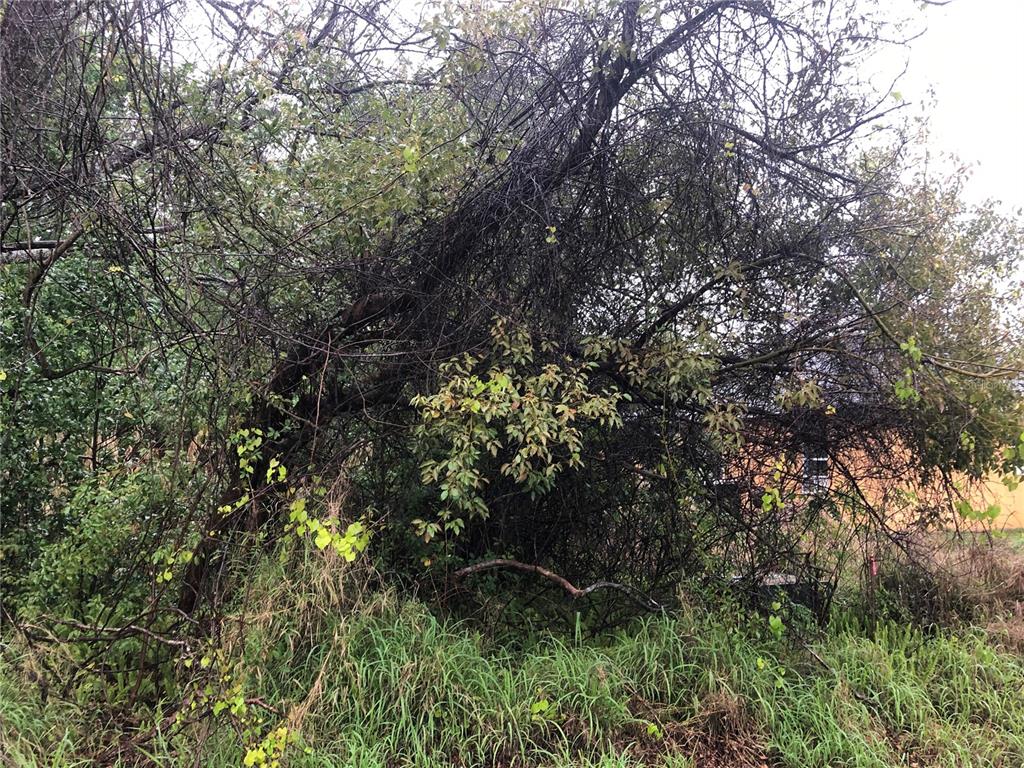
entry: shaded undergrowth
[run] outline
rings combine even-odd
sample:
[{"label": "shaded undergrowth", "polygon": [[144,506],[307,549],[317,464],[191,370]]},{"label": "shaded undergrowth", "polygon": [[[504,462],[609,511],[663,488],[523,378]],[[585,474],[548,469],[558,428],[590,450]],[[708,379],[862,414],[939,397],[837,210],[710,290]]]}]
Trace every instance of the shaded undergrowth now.
[{"label": "shaded undergrowth", "polygon": [[[564,766],[572,765],[755,766],[1019,766],[1024,764],[1024,664],[1019,656],[997,649],[980,630],[926,632],[897,624],[881,624],[870,631],[841,619],[806,643],[772,635],[760,617],[698,612],[650,618],[597,641],[546,635],[512,646],[496,644],[468,624],[437,619],[422,603],[383,596],[341,611],[281,589],[276,607],[250,617],[235,643],[227,635],[219,655],[249,714],[239,719],[226,704],[216,716],[174,718],[171,704],[130,725],[108,722],[84,701],[72,705],[51,694],[45,703],[25,672],[28,657],[10,647],[0,670],[0,724],[5,766],[90,766],[101,753],[109,763],[192,766],[266,765],[301,766]],[[204,678],[198,673],[179,690],[179,701],[194,701]]]}]

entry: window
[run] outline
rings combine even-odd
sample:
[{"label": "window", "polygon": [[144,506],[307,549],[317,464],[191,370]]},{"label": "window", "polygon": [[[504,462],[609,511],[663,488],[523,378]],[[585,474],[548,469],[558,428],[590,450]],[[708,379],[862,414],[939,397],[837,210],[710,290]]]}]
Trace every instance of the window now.
[{"label": "window", "polygon": [[808,494],[816,494],[828,491],[830,487],[829,460],[828,456],[823,448],[806,446],[804,450],[803,477],[803,493]]}]

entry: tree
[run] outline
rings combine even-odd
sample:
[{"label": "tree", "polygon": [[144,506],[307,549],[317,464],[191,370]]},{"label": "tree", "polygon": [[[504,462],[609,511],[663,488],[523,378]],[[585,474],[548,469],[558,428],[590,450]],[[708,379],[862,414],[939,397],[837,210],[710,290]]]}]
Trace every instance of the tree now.
[{"label": "tree", "polygon": [[[12,538],[66,516],[47,536],[71,536],[80,515],[60,497],[42,512],[38,500],[63,477],[70,486],[136,459],[159,474],[193,479],[182,500],[145,509],[146,535],[125,533],[124,547],[174,565],[142,611],[179,618],[218,603],[234,567],[281,534],[280,518],[349,554],[362,535],[311,512],[321,477],[346,477],[345,516],[382,533],[380,556],[399,569],[426,556],[418,537],[443,539],[441,563],[499,554],[556,567],[572,579],[613,576],[653,590],[690,575],[790,566],[821,555],[803,544],[828,516],[866,507],[868,525],[887,533],[892,522],[870,503],[854,470],[795,521],[753,470],[737,497],[719,483],[743,457],[785,475],[803,445],[827,441],[833,454],[867,453],[882,480],[1011,471],[1019,459],[1021,342],[1005,280],[1020,248],[1018,228],[987,210],[967,212],[951,187],[914,175],[915,137],[901,117],[902,101],[859,80],[855,61],[900,32],[863,3],[690,2],[444,7],[407,23],[386,4],[224,2],[43,4],[14,0],[4,16],[6,42],[34,30],[33,62],[4,42],[5,76],[22,90],[4,102],[3,268],[5,373],[5,457],[63,444],[46,473],[3,500]],[[202,59],[185,64],[175,23],[206,27]],[[57,393],[68,418],[28,422],[40,389]],[[72,458],[88,443],[91,467]]]}]

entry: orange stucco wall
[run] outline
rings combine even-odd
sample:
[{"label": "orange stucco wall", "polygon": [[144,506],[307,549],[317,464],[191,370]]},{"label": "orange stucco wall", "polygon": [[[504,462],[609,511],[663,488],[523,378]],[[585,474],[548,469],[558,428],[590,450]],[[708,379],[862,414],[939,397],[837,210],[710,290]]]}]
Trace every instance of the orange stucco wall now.
[{"label": "orange stucco wall", "polygon": [[984,488],[979,490],[971,499],[972,503],[975,507],[986,507],[990,504],[995,504],[1001,508],[1001,514],[992,526],[997,529],[1011,529],[1024,528],[1024,482],[1013,491],[997,479],[986,481]]},{"label": "orange stucco wall", "polygon": [[[999,507],[1000,513],[994,521],[982,523],[963,520],[953,508],[954,499],[949,498],[941,488],[927,489],[917,485],[900,482],[900,478],[875,472],[876,467],[865,454],[841,456],[839,460],[856,479],[860,490],[869,501],[886,509],[893,517],[889,518],[897,527],[903,503],[900,492],[908,492],[920,503],[946,510],[942,515],[949,527],[973,529],[990,528],[996,530],[1024,529],[1024,477],[1015,489],[1011,490],[995,475],[983,483],[965,481],[956,483],[964,488],[964,496],[976,510],[984,510],[993,504]],[[736,475],[754,479],[758,486],[780,485],[785,493],[799,493],[802,475],[802,457],[790,454],[772,468],[766,465],[765,458],[742,453],[734,467]],[[782,481],[773,480],[773,470],[782,469]],[[838,480],[833,457],[830,461],[834,483]]]}]

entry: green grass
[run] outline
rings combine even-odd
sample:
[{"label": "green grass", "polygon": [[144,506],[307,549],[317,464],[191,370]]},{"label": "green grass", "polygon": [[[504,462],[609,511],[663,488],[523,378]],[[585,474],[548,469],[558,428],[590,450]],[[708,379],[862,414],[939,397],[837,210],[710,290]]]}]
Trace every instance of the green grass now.
[{"label": "green grass", "polygon": [[[903,765],[1019,768],[1024,762],[1024,666],[1020,658],[997,651],[979,631],[927,634],[904,626],[882,625],[873,633],[837,624],[811,646],[816,657],[796,644],[770,639],[755,620],[743,626],[714,615],[649,619],[598,643],[546,636],[515,650],[495,645],[468,626],[440,621],[419,603],[380,600],[348,615],[313,614],[300,622],[290,610],[248,630],[242,655],[245,692],[299,717],[301,740],[288,747],[283,766],[436,766],[449,765],[624,766],[641,765],[690,766],[719,754],[724,765],[769,765],[887,767]],[[45,707],[9,663],[0,668],[0,728],[7,766],[87,765],[82,746],[95,743],[95,715],[51,700]],[[203,766],[241,766],[246,747],[223,716],[208,731],[202,725],[157,737],[145,746],[154,765]],[[267,714],[261,727],[267,731],[281,722]]]},{"label": "green grass", "polygon": [[0,658],[0,764],[6,768],[27,768],[44,765],[65,767],[91,765],[87,759],[75,757],[79,730],[75,727],[78,711],[74,708],[54,701],[42,706],[38,691],[18,680],[13,669]]}]

